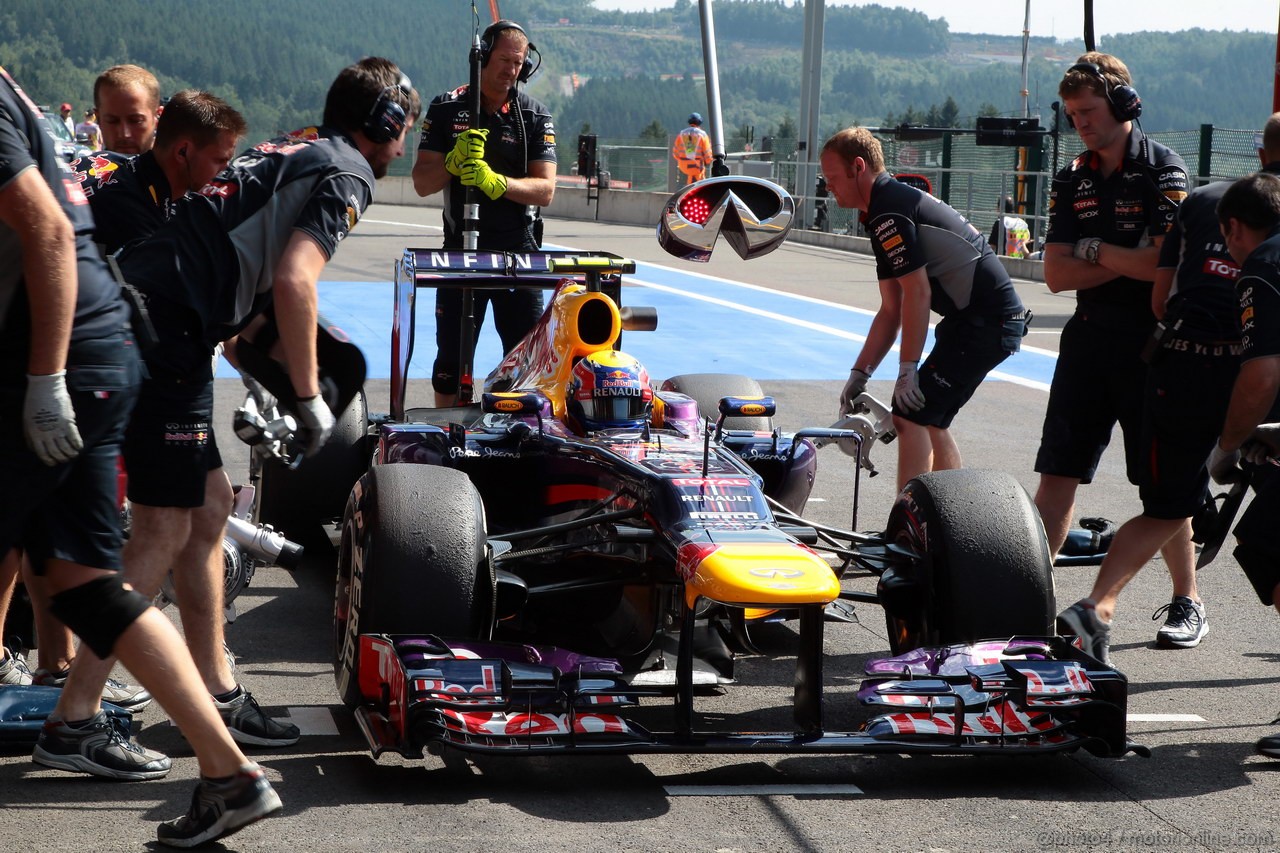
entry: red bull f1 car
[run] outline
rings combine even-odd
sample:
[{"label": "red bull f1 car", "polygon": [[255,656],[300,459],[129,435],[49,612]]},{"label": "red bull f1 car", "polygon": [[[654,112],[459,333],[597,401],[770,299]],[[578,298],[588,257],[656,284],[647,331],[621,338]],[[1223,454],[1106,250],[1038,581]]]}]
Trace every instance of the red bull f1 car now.
[{"label": "red bull f1 car", "polygon": [[[789,435],[773,427],[776,404],[749,378],[720,374],[682,374],[653,389],[647,418],[627,426],[584,430],[568,393],[575,365],[596,353],[617,351],[621,332],[654,328],[652,312],[618,307],[619,282],[636,264],[606,253],[501,253],[408,249],[397,265],[390,415],[372,418],[365,450],[372,461],[351,492],[342,521],[334,620],[334,663],[337,685],[375,756],[459,750],[476,753],[847,752],[1030,754],[1084,749],[1108,757],[1141,750],[1125,737],[1126,679],[1054,633],[1052,566],[1039,517],[1022,487],[1008,475],[972,469],[917,477],[901,492],[883,533],[864,534],[806,520],[804,514],[823,445],[837,444],[856,457],[855,487],[875,442],[890,437],[887,414],[874,402],[840,428],[805,428]],[[405,408],[416,296],[437,287],[484,288],[540,287],[552,294],[540,323],[484,381],[478,404],[447,409]],[[736,232],[735,248],[758,253],[762,236],[781,239],[783,195],[772,210],[760,182],[715,178],[685,189],[669,202],[663,239],[709,253],[715,227]],[[776,687],[792,709],[777,731],[735,730],[703,707],[733,686],[742,654],[757,654],[761,626],[779,622],[794,626],[794,675]],[[866,664],[859,689],[832,693],[828,682],[851,683],[824,658],[824,632],[841,628],[859,603],[882,606],[889,635],[889,654]],[[855,705],[859,722],[836,730],[828,721],[849,719]]]}]

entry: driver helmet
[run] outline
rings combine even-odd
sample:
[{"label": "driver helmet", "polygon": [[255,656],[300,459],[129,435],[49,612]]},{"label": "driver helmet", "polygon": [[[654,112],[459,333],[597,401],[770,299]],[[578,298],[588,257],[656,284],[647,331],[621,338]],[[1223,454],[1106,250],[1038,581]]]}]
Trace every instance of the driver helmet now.
[{"label": "driver helmet", "polygon": [[568,413],[585,432],[617,428],[640,428],[647,422],[653,402],[653,391],[647,371],[640,362],[628,354],[614,350],[596,352],[582,358],[573,367],[566,395]]}]

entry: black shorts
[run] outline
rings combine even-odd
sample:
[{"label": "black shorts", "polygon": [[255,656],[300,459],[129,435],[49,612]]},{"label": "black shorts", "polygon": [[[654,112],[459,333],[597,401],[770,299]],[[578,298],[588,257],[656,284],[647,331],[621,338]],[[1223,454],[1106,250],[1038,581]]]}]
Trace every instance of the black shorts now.
[{"label": "black shorts", "polygon": [[1257,493],[1233,530],[1238,543],[1234,555],[1264,605],[1274,605],[1274,589],[1280,582],[1280,542],[1275,533],[1277,521],[1280,516],[1280,470],[1270,464],[1262,466],[1254,473],[1252,483]]},{"label": "black shorts", "polygon": [[1090,483],[1117,421],[1122,429],[1128,478],[1136,485],[1142,476],[1141,442],[1143,415],[1143,398],[1147,369],[1140,356],[1154,325],[1132,322],[1128,326],[1091,321],[1077,313],[1068,321],[1061,334],[1059,354],[1051,386],[1035,469],[1038,473],[1079,479],[1083,483]]},{"label": "black shorts", "polygon": [[948,428],[961,407],[969,400],[990,371],[1019,349],[1027,328],[1026,319],[993,319],[987,322],[962,315],[951,315],[942,319],[934,329],[934,347],[919,368],[918,375],[920,387],[926,402],[920,410],[909,412],[894,406],[894,414],[919,425]]},{"label": "black shorts", "polygon": [[152,301],[147,304],[160,341],[146,356],[147,379],[143,382],[136,409],[125,436],[124,453],[130,501],[147,506],[190,508],[203,506],[207,473],[222,466],[213,435],[212,422],[213,398],[213,349],[198,332],[198,319],[185,308]]},{"label": "black shorts", "polygon": [[1141,444],[1144,467],[1138,483],[1144,514],[1157,519],[1179,519],[1193,517],[1204,501],[1208,479],[1205,463],[1221,431],[1239,365],[1239,345],[1198,343],[1180,338],[1169,338],[1148,371]]},{"label": "black shorts", "polygon": [[[504,354],[508,353],[534,326],[543,312],[543,298],[541,289],[522,288],[509,290],[474,290],[475,339],[478,340],[488,304],[492,303],[495,326],[502,342]],[[432,385],[437,393],[448,395],[457,394],[459,373],[460,327],[462,304],[462,290],[454,288],[437,289],[436,306],[436,329],[437,355],[434,363]]]},{"label": "black shorts", "polygon": [[45,561],[51,558],[99,569],[119,570],[121,540],[118,465],[122,437],[136,398],[141,375],[140,361],[130,333],[123,329],[109,337],[73,345],[68,354],[66,381],[84,448],[73,461],[51,467],[43,464],[26,446],[21,416],[25,386],[0,387],[0,481],[6,485],[0,492],[0,555],[19,545],[28,551],[34,572],[44,575]]}]

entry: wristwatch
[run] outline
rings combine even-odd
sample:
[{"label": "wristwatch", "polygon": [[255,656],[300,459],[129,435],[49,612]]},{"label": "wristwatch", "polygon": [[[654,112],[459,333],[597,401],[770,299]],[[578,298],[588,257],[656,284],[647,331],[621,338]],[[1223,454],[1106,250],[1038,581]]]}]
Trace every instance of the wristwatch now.
[{"label": "wristwatch", "polygon": [[1099,261],[1099,251],[1103,241],[1099,238],[1093,237],[1081,241],[1083,249],[1082,254],[1077,254],[1077,257],[1081,257],[1088,262],[1096,265]]}]

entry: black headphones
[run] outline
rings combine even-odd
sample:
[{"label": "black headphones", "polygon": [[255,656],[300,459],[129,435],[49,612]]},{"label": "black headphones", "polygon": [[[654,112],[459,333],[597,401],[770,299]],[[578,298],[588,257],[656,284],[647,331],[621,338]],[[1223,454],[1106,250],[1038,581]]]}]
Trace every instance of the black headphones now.
[{"label": "black headphones", "polygon": [[[1138,118],[1142,112],[1142,102],[1135,88],[1122,83],[1113,87],[1096,63],[1081,62],[1070,67],[1066,73],[1077,72],[1087,73],[1103,83],[1103,90],[1113,116],[1120,122],[1130,121]],[[1074,122],[1070,114],[1065,114],[1068,127],[1074,129]]]},{"label": "black headphones", "polygon": [[394,86],[389,86],[383,89],[365,120],[362,131],[369,140],[377,144],[389,142],[399,137],[409,120],[404,109],[393,97],[398,91],[409,97],[412,89],[411,80],[401,71],[399,82]]},{"label": "black headphones", "polygon": [[[499,34],[505,30],[515,30],[528,37],[527,33],[520,25],[513,21],[505,19],[500,19],[489,26],[481,36],[480,51],[481,68],[487,66],[493,46]],[[541,62],[541,53],[530,40],[522,68],[517,77],[519,83],[527,82],[540,66]],[[539,56],[536,65],[532,57],[535,53]]]}]

